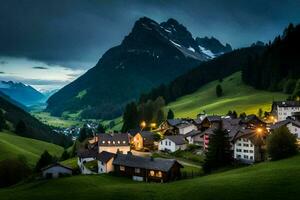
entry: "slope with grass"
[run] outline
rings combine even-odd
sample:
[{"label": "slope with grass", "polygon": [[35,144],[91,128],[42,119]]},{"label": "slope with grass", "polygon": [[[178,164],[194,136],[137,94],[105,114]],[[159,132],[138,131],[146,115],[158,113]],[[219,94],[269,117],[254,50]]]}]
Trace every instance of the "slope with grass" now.
[{"label": "slope with grass", "polygon": [[[230,110],[234,110],[239,113],[246,112],[246,114],[256,114],[260,108],[264,111],[270,111],[272,102],[274,100],[285,100],[287,97],[287,95],[282,93],[257,90],[252,87],[248,86],[242,82],[241,77],[241,72],[236,72],[230,76],[223,79],[223,81],[214,81],[207,84],[202,87],[197,91],[189,95],[184,96],[171,103],[167,107],[167,109],[172,109],[174,112],[176,117],[196,117],[200,113],[204,111],[208,114],[226,114]],[[219,83],[222,87],[224,95],[218,98],[216,95],[216,87]]]},{"label": "slope with grass", "polygon": [[181,199],[200,199],[204,200],[209,199],[228,199],[232,200],[247,199],[261,199],[265,200],[288,199],[296,199],[300,194],[300,164],[300,157],[299,155],[292,158],[280,161],[263,163],[252,166],[231,170],[197,178],[173,182],[168,184],[146,183],[134,182],[129,179],[107,175],[77,176],[46,181],[36,181],[26,184],[22,184],[5,189],[0,189],[0,195],[2,200],[11,199],[20,199],[27,200],[42,199],[46,200],[59,199],[72,200],[101,198],[99,199],[145,199],[168,199],[172,200]]},{"label": "slope with grass", "polygon": [[20,156],[25,156],[26,160],[27,160],[29,165],[32,167],[36,164],[36,162],[40,157],[44,150],[48,150],[50,154],[55,156],[59,156],[63,153],[63,148],[57,145],[37,140],[18,136],[8,132],[0,132],[0,160],[2,160],[10,158],[16,158]]}]

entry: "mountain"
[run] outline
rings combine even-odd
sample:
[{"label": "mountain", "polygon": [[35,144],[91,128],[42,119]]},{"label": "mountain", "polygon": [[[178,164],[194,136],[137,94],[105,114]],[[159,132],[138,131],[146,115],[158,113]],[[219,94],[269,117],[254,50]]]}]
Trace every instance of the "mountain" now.
[{"label": "mountain", "polygon": [[202,53],[204,53],[210,57],[208,58],[214,58],[225,53],[232,51],[232,47],[227,43],[226,45],[223,45],[220,41],[213,37],[210,38],[206,37],[202,37],[204,38],[197,37],[196,40],[196,42]]},{"label": "mountain", "polygon": [[2,98],[7,101],[16,106],[26,111],[27,111],[28,108],[22,104],[21,104],[18,102],[12,99],[8,96],[2,92],[0,90],[0,98]]},{"label": "mountain", "polygon": [[41,103],[41,102],[45,101],[45,97],[43,94],[36,90],[32,87],[28,85],[26,85],[22,83],[17,83],[10,81],[0,81],[0,91],[7,95],[8,96],[12,99],[16,101],[25,106],[31,106],[35,104]]},{"label": "mountain", "polygon": [[201,51],[196,41],[186,27],[179,23],[174,19],[170,19],[160,24],[148,18],[144,17],[136,21],[130,33],[124,39],[121,44],[110,49],[104,54],[95,67],[90,70],[73,82],[63,88],[50,97],[47,102],[48,104],[47,109],[52,115],[59,116],[64,112],[80,112],[82,117],[87,118],[113,118],[120,115],[124,107],[128,102],[136,99],[142,92],[147,90],[162,83],[171,81],[175,77],[199,65],[200,63],[209,59],[208,55]]},{"label": "mountain", "polygon": [[[50,127],[42,123],[38,120],[25,111],[4,98],[0,96],[0,109],[4,111],[4,119],[9,122],[9,124],[13,126],[14,130],[18,124],[22,121],[24,122],[25,126],[24,131],[21,135],[21,136],[35,139],[42,140],[48,142],[49,142],[63,146],[69,145],[71,141],[70,140],[70,139],[65,136],[60,134],[54,133]],[[16,133],[19,134],[21,133]]]}]

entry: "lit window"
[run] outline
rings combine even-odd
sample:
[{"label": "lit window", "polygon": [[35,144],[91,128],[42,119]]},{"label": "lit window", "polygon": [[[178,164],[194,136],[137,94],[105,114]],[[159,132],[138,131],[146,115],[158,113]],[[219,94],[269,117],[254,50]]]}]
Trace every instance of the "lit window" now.
[{"label": "lit window", "polygon": [[118,141],[118,144],[120,144],[120,141]]},{"label": "lit window", "polygon": [[105,141],[101,142],[104,144],[105,144]]},{"label": "lit window", "polygon": [[152,169],[150,172],[150,176],[154,176],[155,174],[155,173]]},{"label": "lit window", "polygon": [[110,141],[108,141],[108,144],[110,144]]},{"label": "lit window", "polygon": [[127,143],[125,142],[127,141],[123,141],[123,144]]},{"label": "lit window", "polygon": [[113,144],[115,144],[115,141],[113,141]]},{"label": "lit window", "polygon": [[157,174],[157,177],[162,177],[162,172],[160,170]]},{"label": "lit window", "polygon": [[124,166],[120,166],[120,171],[125,171],[125,167]]},{"label": "lit window", "polygon": [[140,173],[140,168],[135,168],[135,173]]}]

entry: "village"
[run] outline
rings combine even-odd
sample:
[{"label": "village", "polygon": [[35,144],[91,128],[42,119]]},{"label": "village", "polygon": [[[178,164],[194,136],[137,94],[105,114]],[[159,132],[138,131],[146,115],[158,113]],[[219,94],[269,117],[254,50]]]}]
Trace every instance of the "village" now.
[{"label": "village", "polygon": [[[255,115],[249,115],[242,118],[227,116],[211,115],[199,114],[196,119],[167,119],[158,126],[150,124],[151,130],[144,130],[148,126],[145,122],[141,122],[139,129],[127,131],[129,133],[98,133],[94,137],[89,139],[85,148],[79,149],[77,153],[78,157],[77,164],[82,175],[112,173],[121,176],[128,177],[135,181],[156,182],[167,182],[181,179],[182,174],[181,171],[184,167],[182,161],[175,159],[171,159],[154,156],[160,153],[167,155],[180,151],[184,151],[193,146],[197,155],[202,156],[208,151],[210,140],[216,129],[221,129],[227,131],[230,143],[231,156],[234,162],[246,165],[262,162],[269,159],[266,152],[266,141],[273,131],[284,126],[296,137],[299,145],[300,137],[300,102],[296,101],[277,101],[272,104],[271,111],[264,117],[260,118]],[[42,169],[43,176],[47,178],[55,178],[65,174],[72,174],[72,169],[61,164],[57,163]]]}]

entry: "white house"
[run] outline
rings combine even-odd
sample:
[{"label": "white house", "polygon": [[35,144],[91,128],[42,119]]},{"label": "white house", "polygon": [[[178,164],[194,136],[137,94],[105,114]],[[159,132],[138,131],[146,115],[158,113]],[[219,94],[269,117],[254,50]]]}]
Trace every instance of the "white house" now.
[{"label": "white house", "polygon": [[286,126],[289,130],[290,132],[296,136],[299,141],[300,139],[300,121],[295,120],[291,119],[287,119],[276,123],[272,125],[271,124],[270,130],[273,130],[279,128],[283,126]]},{"label": "white house", "polygon": [[251,129],[246,129],[248,130],[243,130],[243,132],[239,132],[233,141],[234,143],[234,159],[240,161],[240,162],[249,164],[260,161],[263,159],[263,151],[262,151],[265,147],[265,138],[264,133],[259,133],[262,135],[257,135],[256,131]]},{"label": "white house", "polygon": [[183,135],[175,135],[171,136],[166,136],[165,139],[164,139],[160,141],[158,146],[158,150],[163,151],[167,151],[174,152],[178,150],[185,150],[187,147],[187,141],[185,140]]},{"label": "white house", "polygon": [[277,120],[278,121],[282,121],[287,119],[287,117],[292,117],[296,112],[300,112],[300,102],[298,101],[275,101],[277,102],[273,102],[272,106],[272,110],[271,112],[275,117]]},{"label": "white house", "polygon": [[178,133],[182,135],[184,135],[194,130],[197,130],[197,126],[191,123],[182,123],[184,124],[180,124],[176,126],[178,129]]},{"label": "white house", "polygon": [[99,174],[104,173],[108,173],[114,171],[113,160],[114,160],[115,154],[113,153],[108,152],[104,151],[103,151],[97,156],[98,164],[98,172]]},{"label": "white house", "polygon": [[99,151],[97,152],[102,153],[100,152],[105,151],[113,153],[121,152],[125,154],[130,151],[130,138],[129,134],[125,133],[118,133],[114,134],[99,134],[98,138],[98,147]]},{"label": "white house", "polygon": [[55,163],[55,164],[50,165],[42,169],[42,174],[44,178],[57,178],[61,176],[68,175],[72,175],[73,170],[70,168],[63,165],[59,163]]}]

